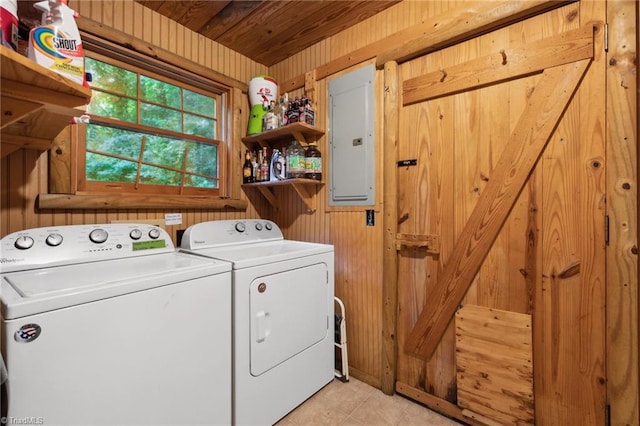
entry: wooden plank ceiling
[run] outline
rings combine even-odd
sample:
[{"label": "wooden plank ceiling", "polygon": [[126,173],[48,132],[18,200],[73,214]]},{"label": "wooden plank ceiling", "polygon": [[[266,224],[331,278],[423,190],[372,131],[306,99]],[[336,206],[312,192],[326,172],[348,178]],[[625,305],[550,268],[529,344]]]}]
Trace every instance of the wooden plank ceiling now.
[{"label": "wooden plank ceiling", "polygon": [[213,40],[266,66],[271,66],[343,30],[388,8],[402,0],[350,1],[323,0],[319,1],[305,0],[282,1],[276,0],[224,1],[198,1],[194,0],[172,1],[136,0],[137,2],[206,37]]}]

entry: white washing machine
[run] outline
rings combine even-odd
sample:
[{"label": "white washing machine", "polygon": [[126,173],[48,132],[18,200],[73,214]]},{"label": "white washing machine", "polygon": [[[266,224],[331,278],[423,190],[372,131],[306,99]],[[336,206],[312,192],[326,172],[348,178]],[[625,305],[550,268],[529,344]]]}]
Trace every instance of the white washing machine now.
[{"label": "white washing machine", "polygon": [[185,230],[180,247],[184,252],[232,262],[234,367],[233,382],[233,418],[236,425],[272,425],[332,380],[334,376],[334,249],[331,245],[285,240],[281,231],[275,223],[265,220],[225,220],[196,224]]},{"label": "white washing machine", "polygon": [[231,311],[230,264],[222,261],[212,261],[177,252],[168,234],[158,227],[133,224],[108,224],[37,228],[11,234],[0,240],[1,348],[7,371],[7,379],[3,386],[2,416],[10,424],[82,425],[226,425],[231,423]]}]

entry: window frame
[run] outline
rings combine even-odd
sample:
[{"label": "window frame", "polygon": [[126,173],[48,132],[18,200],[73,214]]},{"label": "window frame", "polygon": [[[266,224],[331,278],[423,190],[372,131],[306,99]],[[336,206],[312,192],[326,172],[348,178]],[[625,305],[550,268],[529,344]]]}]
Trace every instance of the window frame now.
[{"label": "window frame", "polygon": [[[188,135],[187,139],[207,143],[213,141],[217,146],[218,167],[217,188],[205,188],[127,183],[114,183],[86,181],[86,127],[82,124],[75,125],[76,129],[72,130],[72,144],[75,148],[75,186],[77,195],[87,195],[114,194],[149,197],[178,196],[202,196],[228,198],[232,179],[229,173],[231,143],[230,96],[232,88],[224,84],[180,67],[156,60],[141,53],[113,45],[106,41],[102,44],[99,40],[93,39],[89,41],[83,41],[85,56],[117,66],[123,66],[127,69],[172,84],[177,84],[186,89],[209,96],[213,95],[216,99],[215,114],[217,139],[209,139],[194,135]],[[140,124],[121,121],[104,117],[92,117],[93,123],[164,135],[181,139],[186,138],[183,133],[150,128]]]}]

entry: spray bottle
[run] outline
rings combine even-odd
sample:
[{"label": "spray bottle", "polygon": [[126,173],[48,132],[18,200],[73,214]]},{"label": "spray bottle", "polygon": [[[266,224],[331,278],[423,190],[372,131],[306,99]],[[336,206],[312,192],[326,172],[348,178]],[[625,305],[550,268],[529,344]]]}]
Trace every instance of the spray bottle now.
[{"label": "spray bottle", "polygon": [[45,0],[34,4],[35,8],[42,12],[42,25],[31,30],[29,39],[28,56],[37,63],[58,73],[80,84],[85,84],[84,55],[80,34],[75,21],[76,13],[67,6],[67,0]]}]

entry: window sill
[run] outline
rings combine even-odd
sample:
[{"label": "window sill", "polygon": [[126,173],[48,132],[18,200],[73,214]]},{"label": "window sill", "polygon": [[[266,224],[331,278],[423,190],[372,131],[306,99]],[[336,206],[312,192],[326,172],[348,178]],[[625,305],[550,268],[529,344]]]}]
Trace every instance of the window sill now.
[{"label": "window sill", "polygon": [[248,204],[246,200],[226,198],[222,198],[199,196],[151,196],[129,195],[83,195],[61,194],[39,194],[37,204],[39,209],[91,209],[110,210],[133,209],[195,209],[218,210],[232,209],[237,210],[246,210]]}]

